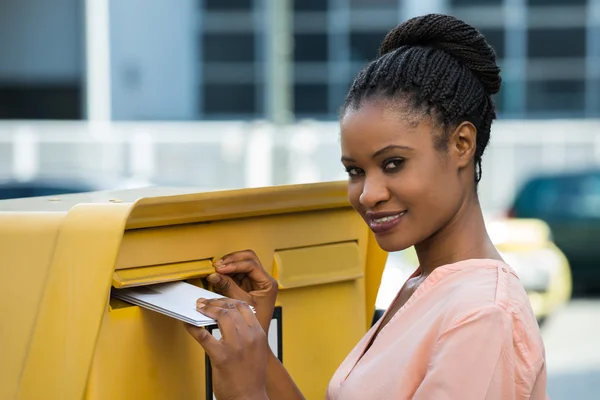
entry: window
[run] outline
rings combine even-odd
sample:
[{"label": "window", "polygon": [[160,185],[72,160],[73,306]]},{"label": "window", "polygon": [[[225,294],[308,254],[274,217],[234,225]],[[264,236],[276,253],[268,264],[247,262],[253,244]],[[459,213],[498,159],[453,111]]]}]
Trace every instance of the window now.
[{"label": "window", "polygon": [[324,115],[328,114],[328,84],[294,84],[294,111],[297,115],[301,116]]},{"label": "window", "polygon": [[339,83],[334,85],[335,89],[332,94],[330,91],[330,96],[331,106],[334,108],[329,110],[331,115],[338,116],[340,109],[343,105],[347,94],[349,90],[349,85]]},{"label": "window", "polygon": [[588,117],[600,118],[600,79],[592,79],[587,81],[587,87],[591,94],[588,105],[589,109],[588,111],[589,113]]},{"label": "window", "polygon": [[226,34],[218,33],[220,34],[205,33],[203,36],[204,62],[253,62],[255,58],[254,43],[255,45],[254,33],[237,34],[237,33]]},{"label": "window", "polygon": [[527,84],[527,108],[528,112],[548,113],[557,112],[583,112],[585,105],[585,82],[582,80],[548,80],[546,81],[529,81]]},{"label": "window", "polygon": [[294,34],[294,61],[307,62],[326,62],[328,58],[328,43],[326,34],[316,33],[312,34]]},{"label": "window", "polygon": [[555,28],[549,29],[530,29],[528,33],[528,53],[529,57],[585,57],[586,51],[586,32],[584,27],[579,28],[571,28],[559,29]]},{"label": "window", "polygon": [[315,12],[294,12],[293,15],[293,30],[297,33],[324,33],[328,32],[329,26],[329,22],[327,17],[327,13]]},{"label": "window", "polygon": [[224,115],[244,115],[253,116],[257,113],[256,96],[256,88],[255,84],[213,84],[207,83],[203,88],[204,93],[205,114],[211,114],[219,116]]},{"label": "window", "polygon": [[81,105],[82,101],[82,94],[80,84],[76,83],[54,84],[33,84],[27,85],[5,84],[0,84],[0,119],[79,119],[83,118]]},{"label": "window", "polygon": [[375,59],[382,41],[387,33],[387,31],[376,33],[350,33],[350,44],[351,60],[361,62],[369,61]]},{"label": "window", "polygon": [[483,6],[490,5],[494,6],[501,5],[503,4],[503,0],[450,0],[451,7],[452,6]]},{"label": "window", "polygon": [[246,11],[251,9],[253,1],[251,0],[204,0],[205,5],[205,9],[211,11]]},{"label": "window", "polygon": [[520,77],[516,79],[505,78],[502,82],[502,87],[499,93],[494,96],[494,99],[498,112],[509,116],[522,113],[525,106],[524,102],[523,93],[526,86],[525,80]]},{"label": "window", "polygon": [[328,0],[293,0],[293,9],[296,11],[326,11],[328,8]]},{"label": "window", "polygon": [[566,183],[565,179],[557,178],[535,178],[530,181],[520,190],[515,203],[515,209],[519,218],[526,218],[547,217],[555,215],[562,210],[564,213],[564,196]]},{"label": "window", "polygon": [[[588,0],[526,0],[527,5],[532,6],[562,6],[585,5]],[[594,0],[589,0],[592,1]]]},{"label": "window", "polygon": [[396,9],[398,6],[398,0],[350,0],[350,6],[353,8],[365,8],[370,9],[377,8]]},{"label": "window", "polygon": [[498,28],[487,28],[478,30],[483,34],[487,41],[494,49],[498,58],[500,59],[505,57],[505,30]]},{"label": "window", "polygon": [[534,179],[528,183],[519,195],[516,203],[519,217],[523,218],[532,217],[555,218],[600,218],[600,175],[566,175],[556,177]]},{"label": "window", "polygon": [[596,174],[581,178],[580,185],[581,197],[577,199],[579,204],[575,204],[574,211],[579,216],[585,218],[600,218],[600,174]]}]

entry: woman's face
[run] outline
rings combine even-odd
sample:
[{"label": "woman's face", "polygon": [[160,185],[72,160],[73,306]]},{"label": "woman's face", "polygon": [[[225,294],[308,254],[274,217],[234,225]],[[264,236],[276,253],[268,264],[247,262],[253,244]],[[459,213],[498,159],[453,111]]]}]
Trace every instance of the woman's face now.
[{"label": "woman's face", "polygon": [[464,199],[465,190],[464,183],[451,151],[439,151],[434,145],[435,128],[427,118],[410,123],[409,113],[404,115],[401,108],[383,100],[364,101],[359,110],[347,110],[341,121],[341,139],[342,161],[349,174],[348,196],[352,205],[372,229],[381,248],[389,252],[402,250],[425,240],[447,225],[458,212]]}]

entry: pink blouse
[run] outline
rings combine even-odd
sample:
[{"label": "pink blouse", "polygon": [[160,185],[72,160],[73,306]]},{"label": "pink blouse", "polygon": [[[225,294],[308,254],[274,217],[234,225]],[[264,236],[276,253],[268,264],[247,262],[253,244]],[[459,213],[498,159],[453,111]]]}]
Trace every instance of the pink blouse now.
[{"label": "pink blouse", "polygon": [[[543,341],[526,293],[515,272],[507,264],[493,260],[469,260],[436,268],[417,289],[405,304],[381,330],[368,351],[364,350],[383,319],[370,330],[343,362],[331,380],[327,394],[329,400],[423,399],[432,400],[503,400],[522,399],[547,400],[545,353]],[[420,273],[418,268],[413,277]]]}]

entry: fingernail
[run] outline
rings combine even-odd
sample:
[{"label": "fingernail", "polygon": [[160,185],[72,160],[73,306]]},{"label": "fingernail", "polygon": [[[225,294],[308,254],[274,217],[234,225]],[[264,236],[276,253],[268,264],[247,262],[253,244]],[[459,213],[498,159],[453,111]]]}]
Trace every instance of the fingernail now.
[{"label": "fingernail", "polygon": [[219,283],[221,279],[220,275],[216,274],[212,274],[208,276],[207,279],[210,282],[208,283],[214,284]]},{"label": "fingernail", "polygon": [[224,264],[218,264],[214,266],[216,267],[215,268],[218,270],[225,268],[227,266]]},{"label": "fingernail", "polygon": [[204,303],[206,300],[207,299],[199,298],[201,299],[197,299],[197,303],[196,304],[197,308],[202,308],[206,306]]}]

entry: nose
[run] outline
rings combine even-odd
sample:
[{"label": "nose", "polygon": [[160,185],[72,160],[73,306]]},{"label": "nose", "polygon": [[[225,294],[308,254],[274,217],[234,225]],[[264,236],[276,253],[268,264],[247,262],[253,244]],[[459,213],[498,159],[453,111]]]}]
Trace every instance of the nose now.
[{"label": "nose", "polygon": [[374,177],[365,179],[363,189],[359,199],[360,204],[369,209],[373,208],[380,203],[389,200],[390,194],[388,189],[383,180],[378,177]]}]

